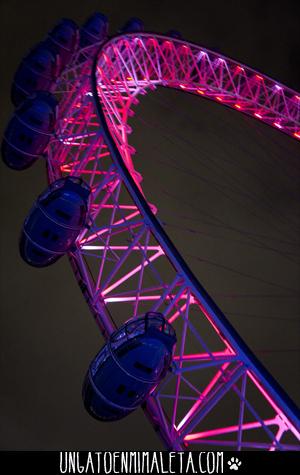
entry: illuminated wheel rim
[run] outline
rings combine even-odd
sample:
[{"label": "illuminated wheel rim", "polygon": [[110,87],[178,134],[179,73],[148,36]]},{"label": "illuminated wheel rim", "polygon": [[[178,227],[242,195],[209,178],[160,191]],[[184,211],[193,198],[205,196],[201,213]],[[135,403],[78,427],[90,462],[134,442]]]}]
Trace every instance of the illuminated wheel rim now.
[{"label": "illuminated wheel rim", "polygon": [[[106,338],[128,317],[139,317],[147,311],[160,311],[177,330],[178,342],[171,372],[146,402],[144,411],[168,449],[182,449],[209,446],[228,449],[300,450],[299,420],[297,409],[248,348],[190,270],[156,218],[156,206],[147,202],[141,186],[141,175],[135,170],[133,160],[134,149],[128,142],[129,126],[127,122],[138,95],[160,86],[174,88],[216,101],[266,123],[296,139],[300,139],[300,94],[237,62],[188,42],[151,33],[133,33],[116,36],[100,46],[97,54],[94,46],[78,51],[71,65],[62,73],[54,91],[60,99],[56,133],[48,148],[47,160],[49,182],[69,174],[82,177],[92,188],[89,225],[81,234],[77,242],[77,250],[69,254],[69,258],[79,284],[100,329]],[[235,409],[223,419],[217,413],[223,405]],[[191,352],[189,342],[193,337],[199,349]]]}]

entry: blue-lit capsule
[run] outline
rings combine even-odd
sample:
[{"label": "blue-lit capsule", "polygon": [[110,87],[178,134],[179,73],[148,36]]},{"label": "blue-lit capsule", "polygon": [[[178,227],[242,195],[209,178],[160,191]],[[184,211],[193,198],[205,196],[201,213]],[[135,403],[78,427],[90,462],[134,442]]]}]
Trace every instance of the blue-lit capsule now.
[{"label": "blue-lit capsule", "polygon": [[70,19],[63,18],[48,34],[48,38],[46,39],[45,44],[50,51],[55,55],[59,55],[60,65],[60,70],[64,69],[71,59],[74,52],[77,46],[79,34],[79,30],[78,27],[74,21]]},{"label": "blue-lit capsule", "polygon": [[140,19],[135,17],[131,17],[120,30],[120,33],[141,32],[144,31],[144,22]]},{"label": "blue-lit capsule", "polygon": [[104,421],[111,421],[120,419],[128,415],[143,403],[164,377],[170,366],[172,359],[173,351],[176,341],[176,335],[174,330],[160,313],[149,312],[144,317],[130,320],[112,335],[107,343],[93,360],[86,375],[83,387],[83,399],[86,410],[95,418]]},{"label": "blue-lit capsule", "polygon": [[2,155],[4,163],[11,168],[17,170],[21,170],[27,168],[39,158],[43,153],[53,133],[55,124],[57,102],[55,98],[51,93],[45,92],[39,92],[25,100],[15,112],[5,131],[2,146]]},{"label": "blue-lit capsule", "polygon": [[55,56],[49,49],[45,43],[40,43],[35,47],[34,47],[22,61],[16,72],[13,83],[11,93],[11,98],[14,105],[17,106],[28,96],[37,91],[49,91],[57,76],[58,72],[57,58]]},{"label": "blue-lit capsule", "polygon": [[89,17],[83,25],[80,30],[80,46],[83,48],[104,40],[108,34],[108,19],[103,13],[96,12]]},{"label": "blue-lit capsule", "polygon": [[36,267],[43,267],[53,263],[67,252],[72,249],[78,236],[86,224],[88,207],[88,200],[90,192],[90,188],[81,178],[73,177],[67,177],[58,180],[51,184],[48,189],[39,196],[24,223],[20,241],[20,253],[25,262]]}]

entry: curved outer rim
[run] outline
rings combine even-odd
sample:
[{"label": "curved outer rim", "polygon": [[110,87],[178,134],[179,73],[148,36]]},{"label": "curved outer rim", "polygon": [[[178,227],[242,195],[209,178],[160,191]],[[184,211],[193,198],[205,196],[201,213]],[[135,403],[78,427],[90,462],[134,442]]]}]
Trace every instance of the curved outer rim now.
[{"label": "curved outer rim", "polygon": [[[181,39],[173,38],[163,34],[158,34],[154,32],[149,31],[145,32],[135,32],[123,34],[118,34],[110,36],[107,40],[101,43],[96,53],[95,57],[99,58],[102,49],[103,49],[111,43],[121,38],[134,37],[140,34],[150,38],[155,36],[155,38],[167,41],[175,41],[183,45],[187,45],[198,48],[201,47],[204,51],[225,61],[229,61],[239,67],[245,68],[254,75],[258,74],[280,88],[287,92],[290,96],[300,98],[300,92],[297,91],[272,78],[261,71],[248,66],[247,64],[225,55],[214,51],[191,41]],[[237,111],[237,110],[229,104],[222,102],[222,105],[238,112],[244,114],[253,119],[258,120],[257,116],[253,116],[246,111],[242,110]],[[159,84],[157,87],[165,87],[177,90],[178,91],[193,94],[193,91],[185,90]],[[295,140],[297,140],[295,135],[291,134],[288,130],[277,128],[280,132],[290,136]],[[268,121],[261,120],[259,121],[275,129],[276,127]],[[202,96],[202,99],[213,100],[212,98],[206,96]],[[300,122],[299,125],[299,131],[300,129]]]},{"label": "curved outer rim", "polygon": [[137,31],[137,32],[128,33],[124,34],[118,34],[110,36],[109,38],[100,45],[96,54],[97,60],[102,50],[111,42],[115,41],[117,39],[136,36],[140,34],[144,36],[154,36],[159,39],[174,41],[183,45],[187,45],[192,46],[199,48],[200,47],[207,52],[213,55],[216,55],[221,58],[225,60],[230,60],[238,66],[244,66],[250,71],[254,73],[254,74],[261,73],[264,78],[276,83],[277,84],[282,87],[293,95],[298,95],[299,92],[283,84],[267,75],[263,72],[259,70],[253,68],[249,66],[245,63],[229,56],[225,56],[224,54],[214,51],[204,46],[198,44],[189,40],[180,39],[174,38],[164,34],[158,33],[151,31],[145,31],[141,32]]},{"label": "curved outer rim", "polygon": [[[190,269],[152,212],[150,207],[135,182],[126,166],[110,132],[106,120],[98,95],[97,88],[96,69],[101,53],[109,43],[117,38],[137,35],[139,32],[127,35],[121,34],[110,38],[102,44],[95,55],[92,69],[91,82],[93,98],[99,119],[103,136],[115,165],[128,191],[152,232],[166,253],[167,258],[169,259],[177,271],[183,275],[197,297],[209,310],[213,315],[221,330],[225,335],[229,342],[233,344],[239,351],[245,361],[245,365],[255,369],[257,375],[275,401],[284,409],[285,413],[294,423],[296,427],[299,423],[300,415],[299,409],[282,388],[251,351],[225,316],[215,303]],[[150,400],[144,408],[148,416],[155,427],[157,426],[157,414],[156,409]],[[167,446],[167,448],[174,447],[162,428],[158,428],[160,434]],[[154,34],[155,36],[174,41],[167,36]],[[184,44],[188,43],[182,40],[177,40]],[[145,35],[150,34],[148,31]],[[288,89],[293,93],[292,89]]]}]

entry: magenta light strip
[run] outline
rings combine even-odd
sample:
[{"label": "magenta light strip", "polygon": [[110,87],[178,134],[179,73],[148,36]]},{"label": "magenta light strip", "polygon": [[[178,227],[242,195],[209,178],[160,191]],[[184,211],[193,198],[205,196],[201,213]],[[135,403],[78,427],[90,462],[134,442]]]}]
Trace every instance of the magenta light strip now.
[{"label": "magenta light strip", "polygon": [[[185,441],[188,442],[199,440],[199,439],[209,437],[218,436],[239,431],[239,425],[231,426],[216,429],[187,435],[184,438]],[[242,424],[242,431],[260,428],[262,427],[260,422],[252,422],[250,423],[246,423]],[[278,422],[276,418],[264,420],[264,424],[267,426],[278,425]]]},{"label": "magenta light strip", "polygon": [[[81,241],[80,244],[83,244],[91,242],[98,238],[100,236],[108,232],[110,228],[105,228],[94,233]],[[135,212],[130,214],[123,219],[121,219],[111,224],[114,226],[121,224],[125,224],[123,225],[126,226],[126,222],[137,216],[139,216],[139,212],[137,211]]]},{"label": "magenta light strip", "polygon": [[226,350],[224,351],[214,352],[210,353],[206,353],[184,354],[181,359],[181,357],[175,355],[173,358],[174,361],[178,361],[178,360],[182,359],[182,361],[190,361],[205,360],[219,359],[230,356],[234,356],[234,355]]},{"label": "magenta light strip", "polygon": [[262,386],[252,372],[248,371],[247,373],[249,377],[253,382],[265,398],[273,408],[278,415],[285,424],[298,440],[300,439],[300,433],[293,424],[291,424],[289,420],[288,420],[283,412],[277,405],[267,392]]},{"label": "magenta light strip", "polygon": [[[141,270],[142,266],[143,265],[139,265],[134,268],[134,269],[127,273],[121,278],[119,279],[110,286],[105,288],[102,292],[102,296],[106,295],[126,281],[130,279],[130,278]],[[144,265],[147,266],[152,262],[154,261],[164,254],[162,250],[161,249],[158,251],[150,257],[149,257],[147,261]]]},{"label": "magenta light strip", "polygon": [[217,383],[220,379],[223,376],[224,372],[229,365],[229,363],[226,363],[222,365],[221,370],[218,371],[204,390],[201,394],[201,396],[197,402],[196,402],[177,426],[177,430],[179,431],[191,420],[193,416],[197,411],[199,407],[200,406],[207,395]]},{"label": "magenta light strip", "polygon": [[[163,252],[159,246],[148,246],[147,248],[142,246],[134,246],[130,249],[133,251],[159,251]],[[82,249],[89,250],[102,250],[106,249],[106,246],[96,245],[84,245],[83,244]],[[109,246],[110,251],[111,250],[128,250],[130,246]]]}]

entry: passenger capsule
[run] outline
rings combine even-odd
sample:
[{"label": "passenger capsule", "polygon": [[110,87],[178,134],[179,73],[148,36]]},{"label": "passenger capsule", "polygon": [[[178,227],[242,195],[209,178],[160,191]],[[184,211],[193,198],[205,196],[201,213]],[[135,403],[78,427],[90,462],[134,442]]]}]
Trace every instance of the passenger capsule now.
[{"label": "passenger capsule", "polygon": [[48,34],[48,38],[46,39],[45,44],[52,53],[59,56],[60,64],[60,72],[69,63],[76,48],[78,43],[79,29],[75,22],[70,19],[63,18]]},{"label": "passenger capsule", "polygon": [[108,34],[108,19],[103,13],[96,12],[89,17],[83,25],[80,30],[80,46],[83,48],[94,44],[104,40]]},{"label": "passenger capsule", "polygon": [[39,92],[25,100],[15,112],[6,129],[2,144],[2,155],[4,163],[11,168],[17,170],[22,170],[27,168],[35,162],[43,153],[49,142],[50,138],[54,131],[57,101],[51,93],[45,92]]},{"label": "passenger capsule", "polygon": [[140,19],[135,17],[131,17],[120,30],[120,33],[141,32],[144,31],[144,22]]},{"label": "passenger capsule", "polygon": [[86,224],[88,207],[88,200],[90,192],[90,188],[81,178],[73,177],[66,177],[58,180],[51,184],[48,189],[39,196],[24,223],[20,241],[20,253],[25,262],[36,267],[44,267],[53,263],[66,253],[72,249],[78,236]]},{"label": "passenger capsule", "polygon": [[49,91],[54,83],[58,73],[58,66],[57,59],[53,53],[47,46],[46,43],[39,43],[36,47],[35,46],[22,61],[16,72],[13,82],[11,93],[11,98],[14,105],[17,106],[28,96],[37,91]]},{"label": "passenger capsule", "polygon": [[128,415],[143,403],[164,377],[170,366],[176,341],[176,335],[172,326],[159,313],[149,312],[144,317],[130,320],[118,330],[112,334],[108,342],[96,356],[92,362],[86,375],[83,387],[83,399],[86,410],[95,418],[104,421],[111,421],[118,420]]}]

